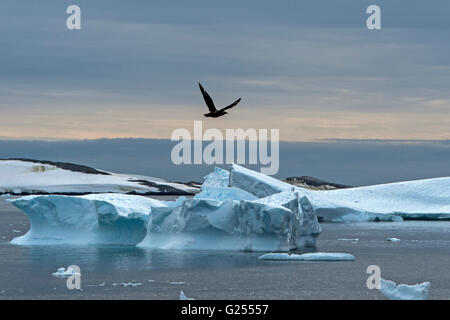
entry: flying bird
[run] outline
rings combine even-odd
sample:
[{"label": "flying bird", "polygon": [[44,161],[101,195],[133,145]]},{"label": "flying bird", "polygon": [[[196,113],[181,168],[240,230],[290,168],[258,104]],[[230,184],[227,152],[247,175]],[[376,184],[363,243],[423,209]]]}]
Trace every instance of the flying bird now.
[{"label": "flying bird", "polygon": [[199,87],[204,99],[207,106],[210,112],[203,115],[206,117],[210,117],[217,118],[226,114],[227,114],[226,110],[232,108],[238,104],[241,100],[241,98],[240,98],[231,104],[223,108],[218,110],[215,106],[213,101],[209,94],[207,93],[200,83],[199,82]]}]

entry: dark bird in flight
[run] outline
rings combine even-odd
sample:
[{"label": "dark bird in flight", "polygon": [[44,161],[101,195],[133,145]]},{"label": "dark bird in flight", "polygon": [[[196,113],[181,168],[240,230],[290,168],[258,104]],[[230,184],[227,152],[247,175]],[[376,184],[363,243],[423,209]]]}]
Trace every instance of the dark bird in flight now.
[{"label": "dark bird in flight", "polygon": [[232,108],[238,104],[241,100],[241,98],[240,98],[231,104],[223,108],[218,110],[216,108],[212,99],[209,95],[204,89],[200,83],[199,82],[200,91],[201,91],[206,104],[210,112],[203,115],[206,117],[210,117],[217,118],[226,114],[227,114],[226,110]]}]

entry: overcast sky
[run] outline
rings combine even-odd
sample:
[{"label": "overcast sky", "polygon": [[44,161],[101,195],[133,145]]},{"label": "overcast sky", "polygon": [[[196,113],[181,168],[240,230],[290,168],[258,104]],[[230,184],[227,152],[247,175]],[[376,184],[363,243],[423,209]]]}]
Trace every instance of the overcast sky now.
[{"label": "overcast sky", "polygon": [[[168,138],[173,130],[181,127],[192,128],[193,120],[200,119],[206,110],[196,82],[201,81],[219,106],[228,104],[242,96],[243,101],[224,118],[204,120],[204,127],[231,128],[279,128],[281,139],[291,141],[308,141],[318,139],[450,139],[450,1],[390,0],[355,1],[243,0],[216,1],[206,0],[175,1],[143,0],[73,1],[51,0],[41,1],[1,0],[0,8],[0,138],[48,138],[79,139],[125,137]],[[382,15],[382,30],[369,31],[366,27],[366,9],[369,4],[380,4]],[[82,29],[70,31],[66,29],[66,7],[71,4],[79,4],[82,11]]]}]

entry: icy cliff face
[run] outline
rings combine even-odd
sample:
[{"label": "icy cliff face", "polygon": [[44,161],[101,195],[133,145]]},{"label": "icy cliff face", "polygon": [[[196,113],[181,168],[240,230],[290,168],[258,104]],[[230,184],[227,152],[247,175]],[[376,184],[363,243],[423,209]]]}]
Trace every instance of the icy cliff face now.
[{"label": "icy cliff face", "polygon": [[119,194],[95,194],[97,195],[79,196],[29,196],[13,200],[10,200],[13,205],[20,209],[28,216],[31,226],[30,231],[23,236],[13,239],[12,244],[38,244],[43,245],[52,244],[113,244],[136,245],[145,237],[152,207],[155,208],[167,205],[163,202],[145,197]]},{"label": "icy cliff face", "polygon": [[185,200],[182,205],[169,208],[154,208],[146,239],[138,245],[140,246],[154,248],[189,249],[240,250],[251,251],[274,250],[286,251],[307,246],[315,246],[316,239],[321,230],[311,205],[306,198],[299,199],[298,196],[293,195],[292,199],[284,205],[273,206],[255,201],[242,200],[238,201],[229,199],[222,201],[211,199],[193,199]]}]

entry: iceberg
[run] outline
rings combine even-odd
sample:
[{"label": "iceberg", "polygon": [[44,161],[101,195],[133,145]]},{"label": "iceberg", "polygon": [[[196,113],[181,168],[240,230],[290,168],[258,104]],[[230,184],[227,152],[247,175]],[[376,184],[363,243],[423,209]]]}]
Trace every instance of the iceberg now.
[{"label": "iceberg", "polygon": [[380,278],[380,291],[388,298],[392,300],[427,300],[428,298],[430,286],[430,282],[424,282],[420,284],[412,285],[401,284],[397,285],[394,281],[387,280]]},{"label": "iceberg", "polygon": [[56,272],[52,273],[53,276],[58,277],[69,277],[73,275],[79,275],[81,274],[75,271],[75,270],[70,267],[69,266],[66,270],[64,267],[59,267]]},{"label": "iceberg", "polygon": [[180,291],[179,300],[194,300],[196,299],[192,298],[187,297],[183,291]]},{"label": "iceberg", "polygon": [[272,206],[255,201],[239,200],[229,200],[220,201],[212,199],[188,199],[178,206],[157,208],[153,209],[146,238],[137,246],[164,249],[231,250],[254,251],[280,250],[286,251],[307,246],[315,246],[316,240],[321,231],[320,227],[309,202],[306,198],[299,199],[297,195],[285,206],[280,205]]},{"label": "iceberg", "polygon": [[31,229],[24,235],[13,239],[13,244],[108,244],[135,245],[149,248],[170,249],[269,251],[288,251],[306,247],[314,247],[321,230],[319,220],[337,222],[368,221],[396,221],[423,216],[429,218],[450,219],[450,178],[440,178],[336,190],[318,191],[296,187],[260,173],[233,164],[230,171],[218,168],[206,176],[200,192],[192,198],[180,197],[174,201],[162,201],[137,195],[128,195],[116,193],[79,196],[53,195],[31,196],[7,200],[25,213],[30,221]]},{"label": "iceberg", "polygon": [[8,199],[11,203],[26,214],[30,222],[31,228],[25,235],[13,239],[10,243],[25,245],[31,244],[35,245],[62,244],[112,244],[135,245],[144,239],[152,207],[168,206],[164,202],[149,198],[140,196],[117,194],[94,194],[85,196],[58,196],[54,195],[44,196],[28,196],[16,199]]},{"label": "iceberg", "polygon": [[11,243],[22,245],[104,244],[136,245],[143,247],[166,249],[240,250],[253,251],[282,250],[286,251],[306,246],[314,246],[317,238],[321,230],[310,203],[306,198],[299,198],[294,195],[290,201],[284,205],[273,206],[248,200],[228,200],[201,199],[180,197],[175,201],[161,201],[141,196],[117,194],[94,194],[86,196],[30,196],[7,200],[25,213],[30,221],[31,229],[24,235],[13,239]]}]

